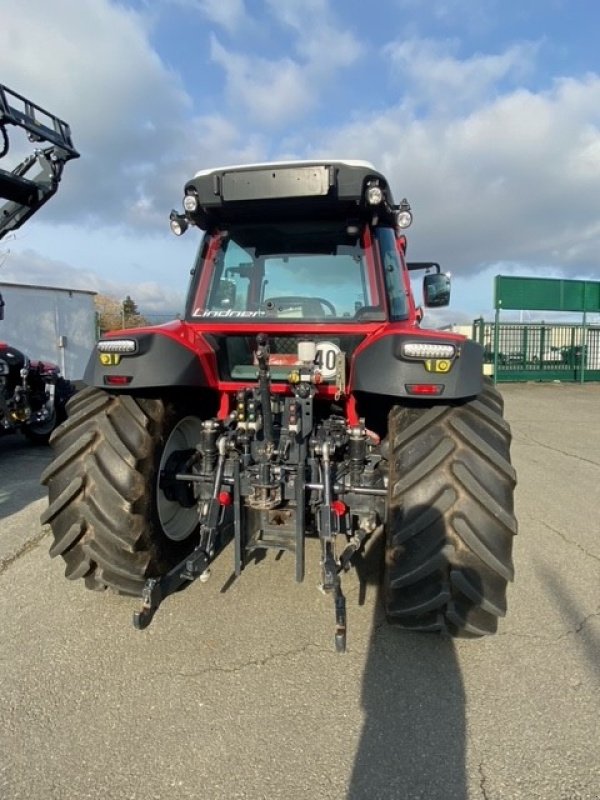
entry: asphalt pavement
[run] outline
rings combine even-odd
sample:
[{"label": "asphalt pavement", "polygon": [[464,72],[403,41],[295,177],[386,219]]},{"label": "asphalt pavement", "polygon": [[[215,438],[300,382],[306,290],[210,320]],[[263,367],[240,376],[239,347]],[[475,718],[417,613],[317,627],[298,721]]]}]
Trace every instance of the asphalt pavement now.
[{"label": "asphalt pavement", "polygon": [[349,618],[348,653],[336,656],[332,646],[333,618],[331,600],[318,591],[318,551],[308,547],[306,582],[295,584],[291,558],[271,555],[247,568],[240,580],[232,580],[233,554],[227,549],[213,567],[211,579],[168,598],[147,631],[135,632],[130,621],[138,602],[108,593],[93,593],[64,579],[62,563],[47,556],[51,537],[38,523],[45,501],[37,481],[50,453],[15,436],[0,439],[0,794],[1,800],[129,800],[198,799],[425,800],[600,800],[600,385],[531,384],[502,386],[514,438],[512,453],[519,477],[516,501],[520,531],[515,543],[516,580],[509,593],[509,611],[496,637],[453,641],[436,636],[402,633],[385,625],[377,595],[377,546],[371,546],[360,574],[345,579]]}]

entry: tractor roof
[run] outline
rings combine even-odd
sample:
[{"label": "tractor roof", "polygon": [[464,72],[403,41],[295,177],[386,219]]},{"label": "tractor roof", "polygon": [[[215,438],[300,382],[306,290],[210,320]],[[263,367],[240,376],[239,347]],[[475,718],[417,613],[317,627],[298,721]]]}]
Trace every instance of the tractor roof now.
[{"label": "tractor roof", "polygon": [[332,161],[318,160],[295,160],[276,162],[260,162],[236,165],[230,165],[202,170],[195,173],[195,177],[208,175],[219,174],[226,172],[254,170],[259,169],[285,168],[303,166],[318,166],[326,164],[341,165],[352,167],[362,167],[373,172],[377,171],[372,163],[364,160],[337,159]]},{"label": "tractor roof", "polygon": [[370,213],[366,198],[367,189],[377,185],[383,193],[384,205],[379,210],[392,215],[394,204],[387,180],[370,162],[351,160],[314,160],[265,163],[222,167],[198,172],[185,186],[185,194],[197,196],[198,208],[188,216],[203,229],[230,223],[259,222],[264,219],[304,219],[312,217],[337,219],[360,218]]}]

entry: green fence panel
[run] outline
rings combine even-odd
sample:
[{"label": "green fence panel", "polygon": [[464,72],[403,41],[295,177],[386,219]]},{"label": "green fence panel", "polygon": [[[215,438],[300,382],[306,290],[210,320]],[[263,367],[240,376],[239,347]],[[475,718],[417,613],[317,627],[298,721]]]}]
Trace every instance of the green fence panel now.
[{"label": "green fence panel", "polygon": [[495,380],[499,382],[518,381],[600,381],[600,327],[577,325],[544,323],[487,322],[476,319],[473,324],[473,338],[484,347],[484,362],[496,368]]}]

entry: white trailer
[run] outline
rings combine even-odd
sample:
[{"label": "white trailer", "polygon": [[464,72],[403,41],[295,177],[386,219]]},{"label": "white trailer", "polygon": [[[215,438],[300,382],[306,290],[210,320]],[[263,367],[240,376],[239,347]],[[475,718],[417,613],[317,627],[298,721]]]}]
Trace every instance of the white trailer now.
[{"label": "white trailer", "polygon": [[96,341],[96,318],[94,302],[95,292],[83,290],[0,282],[0,291],[5,302],[4,320],[0,322],[0,340],[22,351],[33,360],[43,360],[53,362],[59,366],[64,377],[70,380],[80,380],[83,376],[84,370]]}]

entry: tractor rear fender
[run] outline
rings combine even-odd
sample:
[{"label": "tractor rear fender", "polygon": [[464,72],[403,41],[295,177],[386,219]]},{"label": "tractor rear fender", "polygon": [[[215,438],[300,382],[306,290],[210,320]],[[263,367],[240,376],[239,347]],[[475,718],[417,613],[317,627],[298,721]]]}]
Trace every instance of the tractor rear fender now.
[{"label": "tractor rear fender", "polygon": [[[452,337],[441,339],[438,332],[430,338],[422,332],[416,334],[387,335],[377,339],[372,344],[366,343],[354,357],[350,381],[351,390],[373,394],[414,398],[415,394],[407,389],[408,386],[431,384],[442,387],[437,397],[444,400],[474,397],[483,390],[483,348],[477,343],[467,339]],[[455,352],[452,357],[421,357],[407,356],[404,346],[407,342],[437,345],[449,344],[454,346]],[[435,399],[436,395],[431,395],[429,399]]]},{"label": "tractor rear fender", "polygon": [[[190,340],[181,324],[180,335],[174,335],[174,330],[137,329],[114,332],[101,338],[90,358],[84,376],[84,381],[87,385],[105,389],[130,391],[134,390],[164,387],[174,388],[179,387],[216,388],[217,380],[216,365],[214,352],[199,335]],[[125,351],[132,348],[131,341],[135,349],[131,352]]]}]

